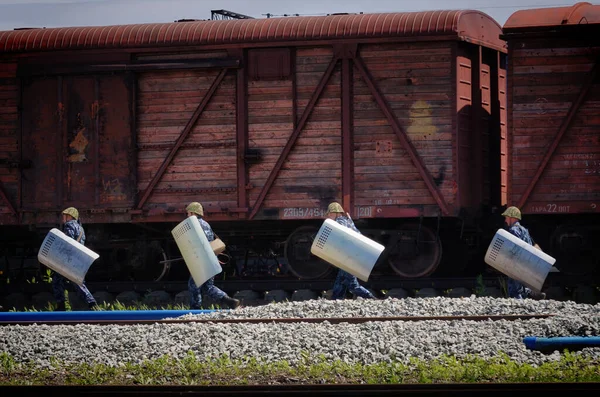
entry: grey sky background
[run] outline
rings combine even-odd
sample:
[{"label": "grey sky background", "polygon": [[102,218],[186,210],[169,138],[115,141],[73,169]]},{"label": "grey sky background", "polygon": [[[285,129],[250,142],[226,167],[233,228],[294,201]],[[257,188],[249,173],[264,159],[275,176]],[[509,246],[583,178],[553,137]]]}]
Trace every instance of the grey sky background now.
[{"label": "grey sky background", "polygon": [[277,17],[285,14],[318,15],[341,12],[355,13],[398,12],[453,9],[472,9],[479,10],[489,15],[502,26],[511,14],[518,10],[530,8],[571,6],[578,1],[554,0],[505,0],[504,2],[496,0],[305,0],[295,1],[273,0],[0,0],[0,30],[10,30],[25,27],[48,27],[91,26],[144,23],[171,22],[180,19],[210,19],[212,9],[223,9],[251,16],[255,18],[266,18],[265,14],[269,13]]}]

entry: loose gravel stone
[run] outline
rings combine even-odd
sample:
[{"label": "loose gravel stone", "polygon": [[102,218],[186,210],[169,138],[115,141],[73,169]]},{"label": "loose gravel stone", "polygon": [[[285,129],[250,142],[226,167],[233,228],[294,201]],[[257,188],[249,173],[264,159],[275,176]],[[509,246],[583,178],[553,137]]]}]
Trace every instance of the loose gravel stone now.
[{"label": "loose gravel stone", "polygon": [[[10,354],[17,362],[30,363],[49,368],[52,358],[67,363],[96,362],[114,366],[141,362],[166,355],[181,359],[191,351],[201,360],[210,360],[223,355],[242,360],[253,358],[267,362],[285,360],[294,365],[305,357],[312,359],[321,356],[329,360],[342,360],[349,363],[408,362],[411,357],[429,360],[445,355],[463,358],[472,355],[490,359],[505,354],[517,362],[537,365],[560,358],[561,352],[550,354],[526,349],[522,339],[527,336],[549,337],[564,336],[600,336],[600,305],[579,304],[568,302],[481,298],[448,298],[437,297],[376,300],[361,299],[334,301],[322,299],[298,302],[272,303],[267,305],[183,317],[212,319],[229,318],[270,318],[442,316],[530,314],[554,314],[545,319],[484,321],[450,320],[369,322],[360,324],[302,323],[264,324],[218,323],[160,324],[124,326],[104,325],[36,325],[0,327],[0,351]],[[600,348],[587,348],[575,353],[600,359]]]}]

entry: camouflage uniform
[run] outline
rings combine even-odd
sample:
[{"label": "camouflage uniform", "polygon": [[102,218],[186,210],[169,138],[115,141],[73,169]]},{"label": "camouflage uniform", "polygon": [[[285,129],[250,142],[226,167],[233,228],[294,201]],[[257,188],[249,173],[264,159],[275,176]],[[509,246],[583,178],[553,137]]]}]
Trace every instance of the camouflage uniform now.
[{"label": "camouflage uniform", "polygon": [[[196,284],[192,276],[189,277],[188,284],[188,290],[190,294],[190,309],[197,310],[201,308],[202,299],[202,295],[204,295],[217,302],[228,296],[226,293],[214,285],[214,277],[211,278],[199,287]],[[210,225],[205,220],[200,217],[198,217],[199,222],[209,242],[213,241],[215,239],[215,235]]]},{"label": "camouflage uniform", "polygon": [[[59,273],[53,272],[52,277],[52,285],[53,295],[60,309],[64,307],[65,299],[65,284],[67,283],[75,285],[75,289],[79,296],[91,307],[96,306],[96,301],[93,296],[85,285],[85,281],[81,286],[71,282]],[[63,224],[63,233],[69,237],[79,241],[82,245],[85,245],[85,233],[81,224],[76,220],[72,219]]]},{"label": "camouflage uniform", "polygon": [[[372,293],[358,283],[357,277],[343,270],[339,269],[332,291],[332,299],[343,299],[348,291],[357,296],[365,298],[375,298]],[[348,227],[357,232],[361,233],[355,226],[352,220],[345,216],[337,216],[336,222],[344,226]]]},{"label": "camouflage uniform", "polygon": [[[522,299],[527,298],[531,295],[531,289],[526,287],[518,281],[511,278],[507,278],[508,295],[512,298]],[[515,236],[528,244],[533,246],[534,244],[533,240],[530,235],[528,230],[524,227],[518,222],[516,222],[507,230]]]}]

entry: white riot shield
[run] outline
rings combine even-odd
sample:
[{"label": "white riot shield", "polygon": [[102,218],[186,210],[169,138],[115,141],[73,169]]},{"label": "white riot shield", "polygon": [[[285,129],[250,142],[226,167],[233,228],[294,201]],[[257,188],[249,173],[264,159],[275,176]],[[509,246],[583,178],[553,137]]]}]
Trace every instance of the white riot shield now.
[{"label": "white riot shield", "polygon": [[179,224],[172,230],[172,234],[186,264],[197,286],[200,286],[212,277],[220,273],[222,269],[216,256],[213,251],[196,215],[187,218]]},{"label": "white riot shield", "polygon": [[311,247],[311,253],[318,257],[366,282],[367,281],[374,266],[385,247],[355,231],[330,219],[326,219],[319,230]]},{"label": "white riot shield", "polygon": [[83,245],[65,234],[59,230],[54,228],[49,231],[42,244],[38,253],[38,261],[78,285],[82,285],[86,274],[93,262],[100,257],[98,254]]},{"label": "white riot shield", "polygon": [[499,271],[511,278],[519,281],[535,291],[540,292],[542,288],[548,273],[557,260],[540,250],[530,245],[503,229],[499,229],[496,233],[489,246],[485,256],[485,262]]}]

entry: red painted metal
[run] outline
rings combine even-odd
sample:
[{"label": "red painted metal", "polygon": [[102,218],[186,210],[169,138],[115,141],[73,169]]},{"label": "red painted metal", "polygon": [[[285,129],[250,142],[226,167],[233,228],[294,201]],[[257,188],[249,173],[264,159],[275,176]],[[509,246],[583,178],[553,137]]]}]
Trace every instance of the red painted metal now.
[{"label": "red painted metal", "polygon": [[540,178],[548,163],[552,157],[562,138],[569,128],[574,118],[584,101],[587,94],[591,88],[598,73],[600,59],[597,59],[593,67],[585,81],[576,100],[572,104],[568,112],[551,144],[548,148],[544,156],[533,177],[530,181],[524,193],[519,200],[518,207],[522,208],[527,201],[530,195]]},{"label": "red painted metal", "polygon": [[358,69],[370,90],[380,109],[384,113],[394,132],[399,139],[402,145],[409,155],[430,192],[440,208],[443,215],[449,214],[449,210],[445,201],[441,194],[435,185],[431,176],[422,161],[415,148],[406,134],[401,127],[397,119],[386,100],[381,93],[371,77],[361,58],[358,55],[354,60],[354,64]]},{"label": "red painted metal", "polygon": [[6,52],[39,51],[72,49],[161,47],[179,45],[211,45],[245,43],[317,40],[382,37],[454,36],[458,39],[481,44],[500,50],[504,50],[504,42],[499,39],[498,34],[500,27],[494,20],[487,15],[478,11],[466,10],[453,10],[449,11],[436,11],[325,16],[313,17],[254,19],[242,20],[212,21],[199,21],[92,27],[81,27],[34,29],[0,32],[0,50]]},{"label": "red painted metal", "polygon": [[161,178],[177,152],[185,140],[192,130],[196,122],[200,116],[228,71],[230,69],[224,68],[218,75],[205,95],[181,133],[175,144],[165,159],[157,172],[145,190],[141,198],[136,206],[137,209],[141,209],[152,192],[153,189]]},{"label": "red painted metal", "polygon": [[517,11],[510,16],[502,28],[507,32],[529,28],[537,28],[558,26],[596,24],[600,23],[600,5],[593,5],[587,2],[579,2],[572,6],[566,7],[542,8]]},{"label": "red painted metal", "polygon": [[334,56],[328,66],[315,90],[312,95],[310,100],[305,109],[297,125],[286,144],[275,165],[271,171],[263,187],[252,208],[249,219],[252,219],[256,214],[260,208],[267,194],[284,162],[294,145],[298,137],[322,93],[333,72],[334,69],[339,59]]},{"label": "red painted metal", "polygon": [[352,75],[352,65],[350,57],[342,59],[342,80],[341,84],[342,98],[342,196],[343,208],[350,213],[354,213],[354,202],[353,198],[354,186],[354,158],[353,135],[353,114],[352,91],[353,82]]},{"label": "red painted metal", "polygon": [[245,159],[245,154],[248,147],[248,120],[247,81],[247,72],[245,68],[237,69],[236,94],[236,98],[237,152],[237,180],[238,206],[244,208],[248,207],[248,196],[246,187],[248,183],[248,172]]}]

